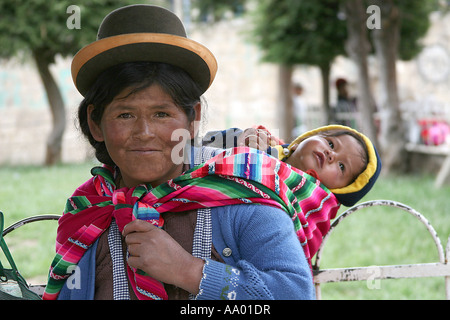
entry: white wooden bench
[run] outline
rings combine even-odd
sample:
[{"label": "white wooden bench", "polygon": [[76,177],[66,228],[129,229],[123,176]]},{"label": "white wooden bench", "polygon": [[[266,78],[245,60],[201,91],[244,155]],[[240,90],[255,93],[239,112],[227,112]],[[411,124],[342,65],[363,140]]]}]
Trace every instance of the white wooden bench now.
[{"label": "white wooden bench", "polygon": [[449,146],[445,145],[434,146],[421,144],[407,143],[405,149],[409,152],[421,153],[431,155],[435,155],[444,156],[445,159],[440,168],[436,177],[435,183],[435,187],[440,188],[444,183],[447,178],[450,174],[450,150]]},{"label": "white wooden bench", "polygon": [[[316,295],[317,299],[321,299],[321,290],[320,285],[325,283],[351,281],[364,281],[382,279],[417,278],[426,277],[445,277],[446,299],[450,301],[450,265],[447,260],[450,256],[450,236],[448,240],[445,252],[438,236],[434,228],[423,215],[407,205],[398,202],[387,200],[375,200],[359,204],[347,210],[334,220],[329,231],[325,237],[315,257],[315,261],[313,265],[314,281],[316,288]],[[330,235],[336,228],[342,220],[359,210],[374,206],[383,206],[394,207],[400,209],[404,212],[412,215],[418,219],[427,229],[435,244],[438,253],[439,261],[435,262],[401,265],[375,266],[365,267],[354,267],[330,269],[320,269],[320,263],[323,249]]]},{"label": "white wooden bench", "polygon": [[421,129],[419,121],[426,121],[430,122],[434,121],[441,122],[446,122],[450,124],[450,104],[438,101],[429,97],[423,98],[425,99],[414,101],[404,101],[400,106],[404,123],[408,131],[407,134],[407,142],[405,146],[405,151],[412,153],[419,153],[428,155],[443,156],[445,159],[440,168],[436,177],[435,184],[436,187],[441,187],[445,181],[450,175],[450,146],[447,142],[436,146],[424,144],[420,137]]}]

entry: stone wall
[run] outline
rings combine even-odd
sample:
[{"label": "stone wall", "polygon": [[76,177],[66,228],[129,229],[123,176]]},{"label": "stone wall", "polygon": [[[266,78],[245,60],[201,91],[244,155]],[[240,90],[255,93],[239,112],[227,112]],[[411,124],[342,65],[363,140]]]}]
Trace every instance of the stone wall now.
[{"label": "stone wall", "polygon": [[[189,33],[191,38],[204,44],[215,54],[219,64],[219,68],[215,81],[205,95],[207,103],[202,131],[232,127],[246,128],[256,124],[262,124],[275,131],[280,127],[277,106],[277,69],[275,65],[260,62],[261,54],[257,48],[247,40],[247,25],[244,20],[240,19],[212,25],[201,25],[193,26]],[[51,126],[51,118],[44,90],[32,61],[21,63],[15,59],[0,63],[0,164],[42,164],[45,157],[45,142]],[[409,62],[400,62],[398,66],[401,100],[420,100],[426,97],[432,97],[440,101],[450,101],[450,77],[441,71],[450,67],[442,53],[449,53],[450,14],[443,18],[435,13],[432,17],[433,25],[424,41],[427,48],[439,44],[441,57],[436,63],[431,50],[420,64],[419,59]],[[51,71],[60,85],[67,107],[67,128],[64,136],[63,155],[63,162],[81,162],[93,156],[90,148],[80,135],[75,125],[75,112],[81,98],[73,85],[70,73],[70,59],[58,59]],[[294,72],[294,81],[302,83],[305,89],[304,97],[307,104],[319,106],[321,102],[321,84],[319,71],[314,67],[299,66]],[[353,64],[347,59],[339,57],[332,68],[330,88],[333,100],[335,96],[333,83],[337,77],[344,77],[348,79],[353,90],[356,82],[356,74]],[[371,59],[371,68],[372,80],[377,99],[382,95],[377,89],[376,61]],[[433,79],[434,69],[442,72],[440,79]]]}]

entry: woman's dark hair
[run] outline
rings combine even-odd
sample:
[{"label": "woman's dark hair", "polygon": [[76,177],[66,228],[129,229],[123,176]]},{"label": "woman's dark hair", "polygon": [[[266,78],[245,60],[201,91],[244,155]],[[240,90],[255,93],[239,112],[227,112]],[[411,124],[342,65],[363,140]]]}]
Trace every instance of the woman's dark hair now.
[{"label": "woman's dark hair", "polygon": [[185,113],[189,121],[193,121],[195,118],[194,106],[201,100],[201,91],[197,85],[185,71],[177,67],[163,63],[145,62],[130,62],[117,65],[108,69],[101,74],[86,94],[78,109],[78,118],[80,127],[83,134],[94,148],[96,157],[102,163],[113,166],[115,165],[108,152],[105,143],[96,141],[89,130],[87,110],[89,105],[93,104],[94,108],[91,114],[91,119],[99,125],[106,106],[111,103],[116,96],[127,88],[131,89],[130,95],[147,88],[154,84],[159,85]]}]

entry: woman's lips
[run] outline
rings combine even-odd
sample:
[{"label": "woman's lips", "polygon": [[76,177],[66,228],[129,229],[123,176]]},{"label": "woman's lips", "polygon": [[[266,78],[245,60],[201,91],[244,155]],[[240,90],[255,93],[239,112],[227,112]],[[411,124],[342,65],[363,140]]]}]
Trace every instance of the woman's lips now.
[{"label": "woman's lips", "polygon": [[130,151],[133,152],[143,154],[148,154],[156,152],[160,151],[159,150],[152,148],[131,148]]}]

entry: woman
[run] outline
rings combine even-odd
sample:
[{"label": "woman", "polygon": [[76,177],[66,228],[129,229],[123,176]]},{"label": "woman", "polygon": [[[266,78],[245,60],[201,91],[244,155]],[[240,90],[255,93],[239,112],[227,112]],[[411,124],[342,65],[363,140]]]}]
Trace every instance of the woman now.
[{"label": "woman", "polygon": [[[183,212],[155,214],[153,207],[140,200],[167,185],[167,181],[175,181],[189,166],[174,159],[185,139],[172,139],[174,131],[187,133],[191,140],[196,134],[194,122],[201,119],[200,97],[212,83],[217,67],[214,56],[203,46],[186,38],[184,28],[176,16],[162,8],[146,5],[133,5],[115,10],[106,17],[99,28],[98,40],[84,48],[75,56],[72,66],[72,74],[77,88],[84,97],[79,109],[80,127],[96,151],[96,156],[105,166],[91,170],[94,177],[79,187],[68,201],[64,215],[60,220],[57,237],[57,254],[52,265],[44,299],[186,299],[190,297],[201,299],[313,299],[314,291],[310,267],[295,232],[291,218],[276,207],[253,204],[230,205],[192,210],[187,205]],[[186,146],[196,164],[202,163],[222,150],[212,148],[198,149]],[[139,211],[138,220],[132,215]],[[206,189],[208,183],[201,179]]]}]

